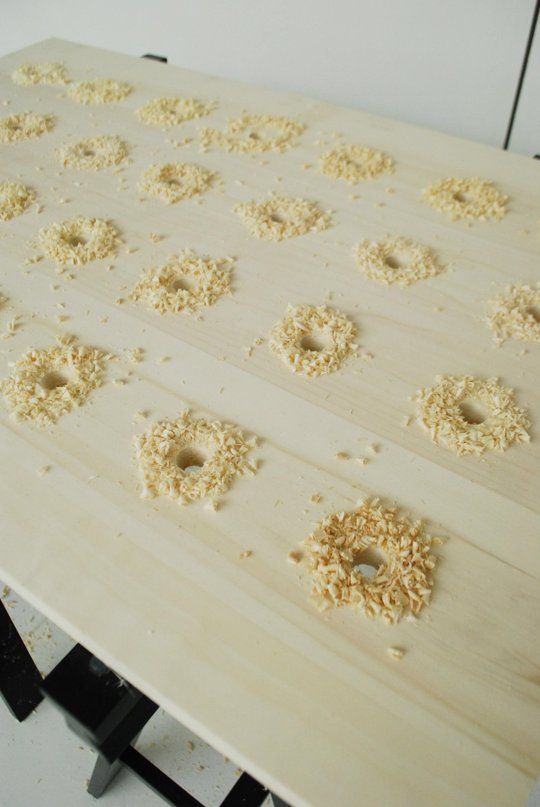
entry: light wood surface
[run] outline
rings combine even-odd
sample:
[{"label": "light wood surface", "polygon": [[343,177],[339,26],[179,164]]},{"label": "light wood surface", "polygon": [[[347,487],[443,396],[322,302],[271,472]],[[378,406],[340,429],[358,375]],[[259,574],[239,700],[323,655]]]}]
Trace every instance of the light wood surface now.
[{"label": "light wood surface", "polygon": [[[539,346],[510,342],[498,349],[482,320],[486,301],[510,282],[532,282],[537,278],[540,253],[540,166],[532,160],[382,118],[57,40],[49,40],[0,60],[0,100],[10,100],[1,113],[28,110],[57,114],[55,131],[31,142],[0,146],[1,178],[31,184],[44,207],[0,226],[0,290],[10,301],[0,312],[0,331],[18,313],[22,326],[0,345],[1,376],[30,345],[49,346],[61,331],[120,356],[108,369],[107,382],[86,405],[47,431],[13,421],[1,406],[0,577],[185,724],[294,805],[515,805],[523,802],[540,768],[539,672],[538,397]],[[432,604],[419,621],[390,627],[345,610],[321,616],[309,601],[307,574],[285,560],[319,518],[337,509],[348,509],[367,492],[398,503],[449,540],[441,547]],[[182,509],[166,499],[140,500],[130,440],[146,424],[132,422],[135,410],[149,409],[152,419],[173,415],[186,405],[260,436],[259,473],[235,482],[216,514],[198,502]],[[432,443],[418,425],[401,425],[415,410],[409,397],[440,373],[495,375],[512,388],[533,419],[533,441],[498,455],[461,459]],[[280,319],[288,303],[323,303],[331,290],[332,304],[356,320],[362,349],[373,354],[372,361],[354,360],[337,374],[311,380],[294,376],[269,352],[267,340],[248,357],[244,349]],[[134,302],[118,306],[142,271],[187,247],[214,256],[236,255],[234,293],[196,319],[186,314],[160,318]],[[116,259],[74,269],[74,281],[58,275],[48,259],[25,267],[40,226],[79,214],[111,218],[126,240]],[[294,116],[308,125],[297,148],[256,158],[213,151],[200,155],[196,142],[177,149],[167,139],[194,136],[201,125],[219,126],[242,109]],[[404,290],[369,282],[350,257],[356,241],[400,234],[433,246],[450,271]],[[263,196],[271,189],[316,200],[335,211],[332,229],[277,244],[254,240],[232,209],[237,202]],[[454,223],[421,202],[421,189],[438,178],[451,175],[489,178],[511,197],[508,215],[498,223]],[[131,81],[136,91],[120,105],[79,107],[53,87],[16,87],[9,78],[13,67],[36,60],[65,60],[73,79],[101,76]],[[137,179],[148,163],[192,160],[221,173],[224,188],[210,192],[200,206],[190,201],[167,207],[158,200],[138,201]],[[316,160],[333,133],[389,152],[396,160],[396,174],[352,187],[301,166]],[[70,139],[104,133],[120,134],[133,145],[133,161],[121,175],[60,170],[53,150]],[[220,102],[213,116],[166,133],[140,124],[133,111],[154,96],[188,95]],[[333,458],[339,450],[359,457],[372,441],[381,449],[367,466]],[[145,361],[137,366],[121,360],[123,349],[145,347]],[[398,663],[385,652],[396,644],[408,652]],[[151,230],[165,237],[155,245],[148,240]],[[57,325],[58,312],[70,318]]]}]

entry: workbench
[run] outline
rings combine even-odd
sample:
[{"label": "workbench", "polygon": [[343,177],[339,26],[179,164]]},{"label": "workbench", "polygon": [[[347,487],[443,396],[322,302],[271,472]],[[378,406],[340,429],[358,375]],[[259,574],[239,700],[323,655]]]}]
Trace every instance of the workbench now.
[{"label": "workbench", "polygon": [[[0,376],[31,346],[48,348],[62,332],[114,355],[104,384],[87,403],[47,430],[14,419],[0,405],[0,579],[162,707],[292,805],[511,805],[522,804],[540,770],[539,647],[540,626],[539,445],[539,345],[508,341],[498,348],[484,321],[486,302],[510,284],[535,282],[540,259],[540,165],[531,159],[370,114],[51,38],[0,60],[0,113],[29,111],[56,115],[55,129],[39,138],[0,146],[0,178],[34,187],[40,206],[0,226],[0,291],[8,300],[0,312],[0,331],[17,315],[19,326],[0,345]],[[320,613],[310,600],[310,579],[304,565],[286,562],[319,520],[372,494],[427,522],[430,534],[442,536],[431,603],[416,620],[390,625],[345,608]],[[252,454],[259,472],[235,481],[215,512],[200,501],[181,507],[167,498],[141,499],[132,438],[155,419],[174,417],[186,406],[196,415],[235,424],[261,442]],[[433,384],[438,374],[498,376],[532,417],[531,442],[479,457],[459,457],[433,442],[415,421],[414,393]],[[294,374],[268,350],[268,332],[291,304],[330,304],[356,323],[361,355],[337,372],[313,379]],[[128,299],[142,272],[187,248],[214,257],[234,256],[233,292],[196,317],[185,314],[161,316]],[[116,257],[57,274],[50,259],[28,262],[39,251],[38,229],[80,214],[114,221],[124,241]],[[355,243],[396,233],[433,247],[447,271],[403,289],[364,278],[352,258]],[[307,125],[297,144],[285,152],[252,156],[213,149],[200,153],[197,132],[203,126],[221,127],[244,110],[292,117]],[[314,200],[332,213],[332,227],[278,243],[254,239],[232,208],[271,191]],[[489,178],[510,199],[502,221],[454,222],[421,201],[422,188],[447,175]],[[118,105],[78,106],[59,87],[14,85],[9,75],[23,62],[63,61],[74,81],[103,76],[133,83],[134,91]],[[150,163],[192,161],[220,174],[221,182],[201,199],[167,205],[138,191],[139,176]],[[383,150],[395,159],[395,173],[351,186],[317,172],[317,158],[335,142],[336,136]],[[83,172],[61,167],[53,154],[64,142],[101,134],[118,134],[132,146],[131,163],[122,171]],[[169,94],[218,101],[211,115],[165,132],[140,122],[134,111],[152,98]],[[354,461],[373,443],[379,449],[366,465]],[[125,351],[144,347],[144,361],[130,364]],[[399,661],[387,652],[397,645],[407,651]],[[149,410],[149,422],[133,417],[138,410]]]}]

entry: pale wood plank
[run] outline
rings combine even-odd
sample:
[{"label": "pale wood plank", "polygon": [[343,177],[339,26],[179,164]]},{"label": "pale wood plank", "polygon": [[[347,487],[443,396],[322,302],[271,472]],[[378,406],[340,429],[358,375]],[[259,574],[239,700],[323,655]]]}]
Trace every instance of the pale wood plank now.
[{"label": "pale wood plank", "polygon": [[[415,412],[408,397],[442,371],[501,376],[538,423],[538,349],[521,356],[518,342],[497,349],[481,319],[484,302],[505,283],[535,280],[540,250],[538,164],[520,157],[384,119],[51,39],[0,61],[0,94],[13,100],[7,110],[54,110],[59,116],[55,131],[39,140],[0,149],[2,176],[21,179],[37,189],[46,207],[2,226],[0,288],[24,322],[20,331],[3,345],[2,370],[31,344],[49,345],[57,332],[55,302],[64,302],[70,319],[61,327],[109,351],[145,346],[148,358],[140,365],[113,364],[108,379],[136,371],[125,388],[106,384],[80,412],[63,418],[50,434],[12,422],[2,407],[2,455],[0,576],[190,727],[295,804],[419,803],[514,804],[525,796],[538,769],[538,441],[481,459],[459,459],[431,444],[418,427],[402,428],[403,416]],[[389,628],[348,613],[321,617],[307,600],[308,581],[285,557],[325,512],[349,507],[368,491],[397,500],[449,538],[441,554],[434,602],[417,626],[407,623]],[[262,438],[259,475],[236,483],[218,512],[139,500],[130,445],[135,409],[149,408],[153,417],[173,415],[184,403],[201,413],[233,421]],[[170,93],[220,99],[220,108],[208,121],[217,126],[242,108],[295,115],[309,125],[299,148],[259,160],[214,152],[199,154],[196,144],[174,150],[163,133],[140,125],[131,111],[153,96]],[[353,361],[338,374],[310,381],[290,375],[262,344],[246,359],[244,348],[266,333],[290,302],[322,302],[330,289],[334,304],[357,320],[362,348],[373,353],[373,362]],[[116,306],[144,268],[187,246],[212,255],[236,255],[235,293],[197,320],[187,317],[160,318],[131,303]],[[100,263],[76,270],[74,282],[57,277],[49,261],[23,268],[39,226],[79,213],[114,219],[134,253],[121,252],[111,273]],[[393,232],[432,244],[453,270],[406,290],[386,289],[363,279],[351,259],[353,243]],[[261,196],[270,188],[313,198],[336,211],[334,228],[277,245],[254,241],[231,210],[237,201]],[[467,227],[448,221],[418,201],[421,188],[437,177],[457,173],[490,177],[512,196],[509,215],[499,223]],[[8,74],[20,61],[64,58],[76,78],[97,74],[133,81],[137,92],[113,108],[82,108],[58,96],[57,88],[16,88]],[[321,130],[388,150],[397,159],[396,175],[352,189],[299,166],[316,160]],[[221,172],[224,192],[211,192],[200,207],[188,201],[169,208],[154,200],[138,204],[137,178],[148,162],[191,159]],[[65,170],[60,177],[51,155],[55,146],[85,133],[121,133],[135,146],[124,192],[108,172],[89,176]],[[333,459],[339,449],[357,455],[374,440],[382,451],[366,467]],[[386,656],[388,645],[402,645],[409,651],[399,664]],[[315,490],[324,494],[319,506],[308,501]],[[167,237],[151,245],[150,230]],[[237,560],[243,549],[253,549],[252,558]],[[36,475],[43,464],[53,465],[48,475]],[[183,126],[182,133],[196,133],[196,123]],[[0,330],[12,312],[0,311]]]}]

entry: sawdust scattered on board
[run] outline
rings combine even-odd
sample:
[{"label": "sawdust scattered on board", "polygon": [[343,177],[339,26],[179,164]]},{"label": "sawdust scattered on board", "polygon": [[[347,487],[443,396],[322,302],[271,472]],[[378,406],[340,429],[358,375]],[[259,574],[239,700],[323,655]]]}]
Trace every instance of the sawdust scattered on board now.
[{"label": "sawdust scattered on board", "polygon": [[172,97],[163,97],[153,99],[136,110],[136,114],[143,123],[165,129],[181,124],[187,121],[203,117],[211,113],[217,107],[215,102],[206,103],[194,98]]},{"label": "sawdust scattered on board", "polygon": [[194,418],[188,410],[184,410],[174,421],[168,419],[153,423],[148,430],[134,438],[143,497],[165,495],[181,504],[223,493],[228,489],[236,477],[255,474],[258,466],[247,458],[247,454],[256,444],[256,438],[246,439],[240,429],[220,421]]},{"label": "sawdust scattered on board", "polygon": [[132,85],[128,83],[111,79],[95,79],[78,82],[70,85],[67,90],[67,95],[74,101],[83,105],[88,105],[114,103],[124,100],[134,89]]},{"label": "sawdust scattered on board", "polygon": [[420,280],[434,276],[442,272],[444,268],[433,253],[431,249],[402,237],[389,237],[379,241],[370,242],[366,240],[356,245],[354,252],[355,260],[358,266],[369,279],[388,285],[394,284],[404,287]]},{"label": "sawdust scattered on board", "polygon": [[317,203],[304,199],[279,196],[271,196],[268,200],[260,201],[255,200],[237,205],[234,210],[240,214],[249,231],[252,235],[261,239],[279,241],[308,233],[327,229],[331,224],[331,214],[322,210]]},{"label": "sawdust scattered on board", "polygon": [[144,302],[147,306],[161,314],[170,313],[177,313],[182,311],[193,312],[203,307],[214,305],[219,298],[231,291],[232,258],[213,259],[206,256],[201,256],[190,250],[186,250],[177,257],[174,257],[163,266],[150,268],[137,283],[130,296],[132,300]]},{"label": "sawdust scattered on board", "polygon": [[41,63],[28,63],[20,66],[12,72],[12,79],[14,83],[24,86],[40,84],[49,85],[64,85],[70,82],[65,65],[58,62],[43,62]]},{"label": "sawdust scattered on board", "polygon": [[530,421],[526,410],[517,406],[514,400],[514,391],[499,384],[497,378],[482,379],[471,376],[438,376],[436,385],[427,389],[421,389],[416,396],[419,408],[418,421],[428,431],[433,442],[449,449],[460,455],[480,455],[487,450],[504,451],[514,442],[530,442],[528,431]]},{"label": "sawdust scattered on board", "polygon": [[6,221],[22,214],[35,201],[36,197],[34,190],[22,184],[13,182],[2,182],[0,185],[0,220]]},{"label": "sawdust scattered on board", "polygon": [[488,219],[499,220],[506,214],[506,204],[508,197],[499,191],[492,182],[475,177],[470,178],[446,178],[432,184],[423,191],[423,197],[435,210],[445,213],[453,220],[458,220],[463,218],[484,220]]},{"label": "sawdust scattered on board", "polygon": [[229,120],[224,131],[218,129],[206,128],[200,131],[200,142],[203,152],[212,146],[217,146],[228,152],[245,153],[257,153],[270,151],[282,152],[293,146],[295,138],[302,134],[305,128],[304,124],[282,116],[263,114],[244,114],[237,118]]},{"label": "sawdust scattered on board", "polygon": [[218,178],[218,174],[194,163],[168,163],[157,165],[151,165],[142,173],[139,189],[170,204],[205,193],[214,185]]},{"label": "sawdust scattered on board", "polygon": [[119,242],[119,233],[115,226],[105,220],[81,216],[58,223],[54,223],[39,230],[39,238],[41,245],[47,256],[53,260],[60,266],[70,265],[75,266],[106,258],[116,253]]},{"label": "sawdust scattered on board", "polygon": [[102,135],[81,140],[71,144],[66,144],[59,148],[56,153],[59,160],[63,166],[80,170],[100,170],[104,168],[122,164],[127,158],[129,154],[129,146],[124,140],[117,136],[111,135]]},{"label": "sawdust scattered on board", "polygon": [[31,349],[20,358],[14,365],[10,376],[3,381],[0,388],[8,407],[18,420],[31,420],[43,428],[52,425],[64,414],[84,403],[92,392],[102,384],[105,365],[110,356],[97,349],[79,344],[73,336],[58,337],[56,346],[45,349]]},{"label": "sawdust scattered on board", "polygon": [[382,152],[360,144],[348,144],[338,146],[325,153],[319,160],[319,169],[324,175],[343,180],[350,184],[355,184],[361,181],[374,179],[384,174],[392,173],[394,169],[394,163],[391,157]]},{"label": "sawdust scattered on board", "polygon": [[334,513],[323,519],[305,541],[307,562],[312,581],[312,598],[321,610],[349,605],[361,609],[370,617],[379,617],[394,624],[407,612],[416,614],[429,603],[433,584],[432,573],[437,559],[430,553],[433,540],[420,521],[413,522],[394,507],[386,508],[376,498],[361,503],[354,511]]},{"label": "sawdust scattered on board", "polygon": [[346,315],[327,306],[289,305],[286,316],[275,325],[271,332],[270,348],[289,368],[293,372],[312,377],[332,372],[339,369],[344,363],[357,352],[358,346],[355,341],[357,334],[356,326]]},{"label": "sawdust scattered on board", "polygon": [[30,112],[23,112],[0,118],[0,143],[13,143],[35,138],[40,136],[54,128],[55,120],[55,116],[51,114],[43,115]]},{"label": "sawdust scattered on board", "polygon": [[540,283],[534,286],[520,285],[506,287],[505,294],[499,294],[488,303],[489,310],[485,321],[493,332],[495,339],[499,345],[507,339],[514,339],[529,342],[540,342]]}]

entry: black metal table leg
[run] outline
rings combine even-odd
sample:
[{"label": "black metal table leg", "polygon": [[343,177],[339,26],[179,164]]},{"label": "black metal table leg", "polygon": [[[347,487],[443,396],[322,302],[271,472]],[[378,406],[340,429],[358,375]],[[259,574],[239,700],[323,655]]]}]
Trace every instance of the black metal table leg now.
[{"label": "black metal table leg", "polygon": [[0,600],[0,694],[10,710],[17,720],[22,721],[33,711],[43,698],[39,688],[42,682],[42,677],[9,615],[5,605]]},{"label": "black metal table leg", "polygon": [[[133,746],[143,728],[158,708],[156,704],[118,675],[80,645],[76,645],[42,682],[42,690],[64,713],[68,726],[97,750],[98,756],[88,787],[88,792],[97,799],[102,795],[123,766],[139,777],[167,803],[176,807],[202,807],[200,802],[138,751]],[[221,807],[259,807],[269,793],[268,789],[244,772],[223,801]],[[280,799],[275,804],[287,807]]]}]

